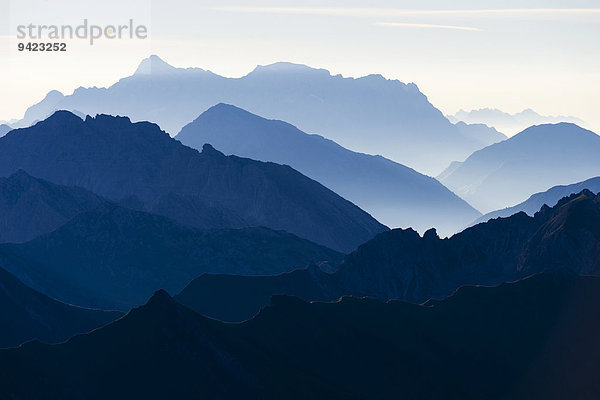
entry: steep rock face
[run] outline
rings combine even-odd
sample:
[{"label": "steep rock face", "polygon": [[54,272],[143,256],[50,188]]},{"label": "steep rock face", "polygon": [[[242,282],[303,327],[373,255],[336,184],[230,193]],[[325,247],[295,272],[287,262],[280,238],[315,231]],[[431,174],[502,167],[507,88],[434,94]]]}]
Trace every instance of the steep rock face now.
[{"label": "steep rock face", "polygon": [[299,236],[341,251],[350,251],[376,234],[387,229],[362,210],[333,192],[289,167],[236,157],[227,157],[210,146],[205,146],[201,154],[171,138],[156,125],[146,122],[132,124],[128,118],[103,115],[83,120],[67,111],[59,111],[44,121],[29,128],[14,130],[0,140],[0,176],[6,176],[22,169],[35,176],[64,185],[79,186],[112,200],[132,204],[149,211],[153,210],[184,223],[193,223],[196,227],[209,228],[260,226],[286,230]]},{"label": "steep rock face", "polygon": [[[587,190],[564,199],[553,208],[543,207],[533,218],[522,212],[507,218],[501,218],[477,225],[447,239],[440,239],[433,229],[421,236],[413,230],[394,230],[380,234],[345,257],[336,272],[330,274],[313,268],[275,277],[250,277],[244,279],[245,290],[229,291],[241,283],[233,277],[205,275],[190,283],[177,298],[190,307],[214,318],[229,320],[241,320],[249,318],[265,305],[268,294],[290,293],[306,300],[333,300],[345,295],[374,297],[382,300],[397,299],[418,303],[431,299],[445,298],[462,285],[475,284],[491,285],[518,279],[543,271],[567,268],[581,274],[600,275],[599,253],[600,243],[600,210],[599,197]],[[213,305],[212,298],[227,304],[226,309]],[[299,284],[291,289],[287,281],[293,277]],[[227,311],[236,308],[240,304],[244,304],[235,315]],[[216,292],[233,294],[224,298]]]},{"label": "steep rock face", "polygon": [[0,351],[0,397],[26,399],[46,397],[69,399],[85,397],[126,399],[134,397],[157,399],[165,397],[219,399],[397,399],[399,395],[406,398],[499,399],[596,398],[600,393],[596,375],[600,358],[597,338],[600,333],[600,280],[594,277],[578,277],[571,272],[560,270],[496,287],[463,287],[447,299],[419,306],[400,302],[383,303],[372,299],[343,298],[333,303],[306,303],[289,296],[274,296],[271,303],[256,317],[242,324],[227,324],[205,318],[178,304],[163,291],[159,291],[143,306],[110,325],[57,346],[30,343],[20,348]]},{"label": "steep rock face", "polygon": [[385,158],[350,151],[329,140],[317,135],[309,135],[282,121],[268,120],[231,105],[220,104],[211,108],[183,128],[176,138],[186,145],[200,150],[207,142],[224,153],[288,165],[309,177],[316,180],[362,208],[387,225],[395,227],[412,227],[422,232],[435,226],[442,235],[450,235],[462,228],[479,213],[469,205],[434,179]]},{"label": "steep rock face", "polygon": [[17,346],[22,343],[35,339],[50,343],[61,342],[76,334],[86,332],[109,323],[121,316],[121,312],[111,311],[104,311],[81,308],[62,303],[33,290],[26,286],[14,276],[0,267],[0,322],[2,326],[0,333],[0,348]]},{"label": "steep rock face", "polygon": [[259,228],[230,229],[205,231],[181,225],[164,217],[123,208],[113,204],[108,204],[93,211],[81,213],[56,231],[22,244],[0,244],[0,264],[30,286],[50,296],[69,303],[83,306],[126,310],[142,303],[157,289],[164,288],[173,293],[180,291],[189,281],[204,273],[222,273],[248,275],[268,275],[281,273],[304,267],[311,261],[337,264],[343,255],[285,232]]},{"label": "steep rock face", "polygon": [[517,204],[523,202],[533,194],[541,191],[545,191],[554,186],[568,184],[588,179],[600,175],[600,136],[571,123],[533,126],[502,142],[494,144],[474,153],[462,163],[452,165],[438,177],[443,184],[463,198],[480,211],[485,213]]},{"label": "steep rock face", "polygon": [[38,236],[52,231],[66,223],[69,219],[82,212],[92,210],[107,202],[98,196],[81,188],[61,186],[28,175],[25,171],[20,170],[7,178],[0,178],[0,242],[25,242]]},{"label": "steep rock face", "polygon": [[154,56],[143,61],[134,75],[122,79],[108,88],[78,88],[70,95],[51,94],[43,101],[31,107],[20,126],[26,126],[49,115],[56,109],[78,110],[86,114],[125,114],[137,121],[153,121],[173,135],[204,111],[218,103],[234,104],[249,111],[266,117],[288,121],[306,132],[317,132],[347,148],[371,154],[379,154],[429,175],[436,175],[453,160],[463,160],[474,151],[497,141],[497,132],[480,128],[476,135],[452,124],[428,100],[415,84],[386,79],[379,74],[356,78],[345,78],[322,69],[314,69],[303,65],[284,63],[261,66],[242,78],[226,78],[199,68],[176,68]]},{"label": "steep rock face", "polygon": [[585,190],[579,194],[575,194],[563,199],[552,209],[547,206],[543,207],[539,214],[547,214],[551,216],[529,240],[520,258],[519,269],[525,274],[535,273],[547,269],[555,269],[565,266],[575,266],[578,273],[585,275],[599,275],[600,268],[600,194],[595,196],[592,192]]}]

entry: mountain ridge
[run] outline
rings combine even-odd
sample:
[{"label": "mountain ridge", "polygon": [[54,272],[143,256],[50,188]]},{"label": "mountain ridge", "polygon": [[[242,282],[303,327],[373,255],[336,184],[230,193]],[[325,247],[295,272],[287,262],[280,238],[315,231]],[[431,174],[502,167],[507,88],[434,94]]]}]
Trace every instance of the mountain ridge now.
[{"label": "mountain ridge", "polygon": [[136,204],[138,208],[159,214],[199,228],[232,228],[252,226],[266,226],[273,229],[286,230],[299,236],[340,251],[350,251],[376,233],[387,229],[364,211],[320,184],[287,166],[224,155],[208,146],[204,147],[202,153],[183,145],[154,124],[147,122],[132,123],[128,117],[116,117],[104,115],[82,119],[67,111],[60,111],[32,127],[14,130],[0,139],[0,176],[10,175],[19,169],[54,183],[70,186],[80,186],[112,201]]},{"label": "mountain ridge", "polygon": [[253,113],[270,118],[288,121],[306,132],[318,132],[350,149],[371,154],[380,154],[430,175],[439,173],[451,161],[463,159],[476,150],[497,140],[497,131],[480,129],[475,140],[472,134],[464,135],[459,128],[450,123],[438,109],[433,106],[415,84],[386,79],[379,75],[351,78],[331,74],[326,70],[283,63],[260,67],[240,78],[228,78],[200,69],[185,69],[173,67],[156,57],[141,61],[139,69],[145,70],[156,64],[157,74],[139,73],[124,78],[107,88],[78,88],[70,95],[61,97],[57,95],[32,106],[19,126],[26,126],[45,117],[56,109],[78,110],[85,114],[126,114],[136,121],[152,120],[173,135],[204,111],[221,102],[235,104]]},{"label": "mountain ridge", "polygon": [[600,279],[593,277],[583,277],[561,270],[494,287],[463,287],[447,299],[420,306],[396,301],[384,303],[373,299],[344,298],[332,303],[307,303],[289,296],[274,296],[271,303],[256,317],[242,324],[224,324],[201,316],[176,302],[164,291],[157,291],[146,304],[110,325],[57,346],[28,343],[20,348],[0,351],[0,393],[6,397],[33,398],[41,393],[56,398],[104,398],[112,392],[117,399],[139,396],[151,399],[174,395],[180,398],[236,399],[240,397],[254,399],[357,399],[362,398],[395,399],[399,393],[412,398],[506,398],[521,399],[580,398],[600,393],[594,371],[600,357],[595,342],[600,330],[598,308],[584,306],[598,304]]},{"label": "mountain ridge", "polygon": [[451,235],[464,225],[464,221],[479,213],[434,179],[420,174],[412,169],[379,156],[372,156],[347,150],[336,143],[315,134],[306,134],[294,126],[283,121],[265,119],[232,105],[221,103],[210,108],[185,127],[175,138],[188,146],[199,149],[207,142],[226,154],[289,165],[300,172],[314,179],[366,210],[376,218],[390,226],[412,227],[422,232],[435,226],[442,234]]},{"label": "mountain ridge", "polygon": [[533,126],[502,142],[491,145],[474,153],[461,163],[455,163],[438,177],[444,185],[484,213],[511,206],[524,201],[534,193],[547,190],[552,187],[591,178],[600,174],[600,159],[594,156],[600,151],[600,135],[570,123],[559,123]]},{"label": "mountain ridge", "polygon": [[580,274],[600,275],[600,202],[600,198],[587,190],[568,197],[552,208],[545,206],[532,217],[522,212],[507,218],[500,218],[476,225],[446,239],[440,239],[434,229],[428,231],[422,236],[412,229],[396,229],[380,234],[345,256],[335,272],[329,274],[315,266],[274,277],[238,277],[205,274],[192,281],[176,298],[189,307],[213,318],[234,322],[245,320],[256,314],[272,294],[288,294],[298,296],[306,301],[317,300],[331,301],[345,295],[376,298],[382,300],[397,299],[419,304],[430,299],[443,299],[463,285],[493,285],[522,278],[536,273],[562,268],[569,268]]}]

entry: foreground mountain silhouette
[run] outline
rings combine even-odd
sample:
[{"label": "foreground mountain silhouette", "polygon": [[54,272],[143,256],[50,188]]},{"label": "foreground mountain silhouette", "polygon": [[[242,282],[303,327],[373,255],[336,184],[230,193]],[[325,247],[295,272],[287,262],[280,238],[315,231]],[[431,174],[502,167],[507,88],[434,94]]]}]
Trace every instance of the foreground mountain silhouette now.
[{"label": "foreground mountain silhouette", "polygon": [[566,122],[574,123],[580,125],[585,125],[585,122],[576,117],[570,116],[547,116],[541,115],[533,110],[527,109],[515,114],[510,114],[497,109],[483,108],[482,109],[467,111],[461,110],[447,118],[454,123],[464,122],[468,124],[485,124],[493,127],[509,135],[513,135],[533,125]]},{"label": "foreground mountain silhouette", "polygon": [[600,350],[596,344],[600,329],[600,279],[593,277],[580,277],[562,270],[493,288],[465,287],[446,300],[420,306],[399,302],[382,303],[376,300],[344,298],[334,303],[305,303],[295,298],[278,296],[255,318],[243,324],[224,324],[201,316],[177,303],[163,291],[159,291],[143,306],[110,325],[57,346],[29,343],[17,349],[1,350],[0,355],[0,396],[8,398],[95,398],[264,399],[394,399],[400,398],[501,399],[595,398],[600,394],[596,373],[600,363]]},{"label": "foreground mountain silhouette", "polygon": [[67,111],[59,111],[44,121],[29,128],[13,130],[0,140],[0,176],[8,176],[21,168],[34,176],[59,184],[82,187],[111,200],[166,216],[183,223],[202,228],[233,228],[251,226],[261,226],[285,230],[333,249],[348,252],[386,228],[362,210],[333,192],[289,167],[231,156],[227,157],[207,144],[200,153],[171,138],[156,125],[147,122],[133,123],[127,118],[101,115],[83,120]]},{"label": "foreground mountain silhouette", "polygon": [[572,183],[600,175],[600,137],[594,133],[569,123],[561,123],[553,125],[541,125],[531,127],[505,141],[492,145],[474,153],[462,163],[454,163],[443,173],[438,178],[442,183],[482,212],[488,212],[514,205],[524,201],[534,193],[547,190],[553,186]]},{"label": "foreground mountain silhouette", "polygon": [[544,205],[552,207],[561,199],[575,193],[579,193],[585,189],[587,189],[594,193],[600,193],[600,177],[596,177],[584,181],[569,185],[561,185],[553,187],[546,191],[534,194],[524,202],[517,205],[489,213],[477,219],[473,224],[489,221],[491,219],[501,217],[507,217],[522,211],[532,216]]},{"label": "foreground mountain silhouette", "polygon": [[222,273],[248,275],[272,275],[304,267],[310,262],[327,262],[335,266],[343,255],[283,231],[274,231],[264,228],[227,229],[204,231],[182,225],[163,217],[127,209],[108,203],[92,211],[81,213],[55,231],[23,244],[0,244],[0,265],[40,292],[70,304],[88,307],[125,310],[143,303],[156,289],[163,288],[176,294],[191,280],[203,273]]},{"label": "foreground mountain silhouette", "polygon": [[41,102],[27,110],[22,127],[44,118],[57,109],[77,110],[90,115],[100,114],[127,115],[137,121],[153,121],[173,135],[204,111],[218,103],[234,104],[258,115],[290,122],[305,132],[317,132],[349,149],[371,154],[379,154],[430,175],[440,173],[451,161],[464,159],[472,152],[498,140],[498,132],[491,130],[478,130],[476,135],[452,124],[427,99],[415,85],[386,79],[380,75],[371,75],[357,79],[331,75],[328,71],[291,63],[279,63],[258,67],[243,78],[226,78],[198,68],[183,69],[171,66],[156,56],[143,60],[135,74],[121,80],[108,88],[78,88],[69,97],[53,90]]},{"label": "foreground mountain silhouette", "polygon": [[435,226],[442,234],[451,235],[478,216],[477,211],[434,179],[420,174],[411,169],[379,156],[373,156],[350,151],[329,140],[317,135],[309,135],[282,121],[267,120],[230,105],[220,104],[211,108],[181,130],[176,138],[186,145],[199,149],[207,142],[223,153],[289,165],[307,176],[316,180],[356,204],[387,225],[397,227],[413,227],[421,232]]},{"label": "foreground mountain silhouette", "polygon": [[53,231],[81,212],[93,210],[107,201],[81,188],[56,185],[46,181],[32,177],[23,170],[19,170],[8,178],[0,178],[0,242],[24,242],[46,233]]},{"label": "foreground mountain silhouette", "polygon": [[104,325],[116,319],[123,314],[115,311],[103,311],[87,309],[76,307],[57,301],[31,289],[18,280],[18,279],[0,267],[0,321],[2,328],[0,332],[0,348],[17,346],[22,343],[31,340],[36,339],[51,343],[62,342],[76,334],[86,332]]},{"label": "foreground mountain silhouette", "polygon": [[522,212],[505,219],[497,219],[471,227],[447,239],[440,239],[432,229],[422,237],[412,229],[397,229],[379,235],[345,257],[336,272],[330,274],[314,266],[274,277],[237,277],[221,275],[203,275],[194,280],[176,297],[178,301],[205,315],[225,321],[241,321],[251,317],[267,304],[270,296],[276,294],[291,294],[306,300],[333,300],[345,295],[374,297],[382,300],[397,299],[418,303],[431,299],[445,298],[462,285],[473,284],[491,285],[518,279],[543,271],[568,268],[579,274],[600,275],[600,196],[587,191],[562,199],[553,209],[545,206],[532,218]]}]

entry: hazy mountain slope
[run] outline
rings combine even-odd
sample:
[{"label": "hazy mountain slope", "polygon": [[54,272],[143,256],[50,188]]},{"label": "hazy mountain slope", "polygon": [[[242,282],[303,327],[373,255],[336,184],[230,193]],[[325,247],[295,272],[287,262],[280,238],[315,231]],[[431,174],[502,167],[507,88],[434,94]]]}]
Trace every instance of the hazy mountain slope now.
[{"label": "hazy mountain slope", "polygon": [[0,396],[11,398],[29,399],[41,396],[56,398],[163,398],[167,397],[217,399],[395,399],[399,398],[500,399],[592,398],[600,395],[600,388],[595,373],[600,364],[600,351],[596,344],[600,329],[600,280],[593,277],[578,277],[563,270],[492,288],[465,287],[446,300],[421,306],[398,302],[384,303],[367,299],[345,298],[335,303],[305,303],[295,298],[276,296],[271,305],[253,319],[243,324],[225,324],[202,317],[172,300],[165,292],[157,292],[146,305],[134,310],[118,321],[93,333],[76,337],[64,344],[53,346],[30,343],[21,348],[0,351]]},{"label": "hazy mountain slope", "polygon": [[12,130],[12,127],[6,124],[0,124],[0,137],[3,136],[11,130]]},{"label": "hazy mountain slope", "polygon": [[520,203],[536,192],[544,191],[556,185],[572,183],[600,175],[600,137],[594,133],[569,123],[561,123],[553,125],[541,125],[531,127],[505,141],[491,145],[474,153],[462,163],[452,166],[438,177],[442,183],[482,212],[488,212]]},{"label": "hazy mountain slope", "polygon": [[80,308],[57,301],[31,289],[23,284],[14,276],[0,268],[0,323],[2,327],[0,331],[0,347],[12,347],[33,339],[37,339],[50,343],[61,342],[76,334],[86,332],[104,325],[116,319],[123,314],[115,311],[103,311]]},{"label": "hazy mountain slope", "polygon": [[78,110],[86,114],[128,115],[135,121],[151,120],[173,135],[204,111],[221,102],[235,105],[264,117],[288,121],[307,133],[317,132],[349,149],[371,154],[379,154],[430,175],[437,174],[453,160],[462,160],[474,151],[498,140],[495,131],[483,132],[474,138],[449,122],[439,110],[434,107],[415,85],[386,79],[380,75],[371,75],[359,78],[345,78],[340,75],[331,75],[328,71],[291,63],[279,63],[258,67],[246,76],[234,79],[226,78],[198,68],[173,68],[155,55],[142,61],[134,75],[122,79],[108,88],[77,88],[72,95],[62,97],[53,92],[43,101],[31,107],[21,125],[26,126],[58,109]]},{"label": "hazy mountain slope", "polygon": [[586,125],[586,123],[577,117],[569,116],[547,116],[541,115],[531,109],[527,109],[515,114],[510,114],[497,109],[483,108],[483,109],[467,111],[461,110],[455,114],[447,117],[451,122],[463,122],[469,124],[486,124],[510,135],[513,135],[533,125],[566,122],[574,123],[580,125]]},{"label": "hazy mountain slope", "polygon": [[24,242],[54,230],[79,213],[94,209],[107,202],[98,196],[81,188],[61,186],[30,176],[24,171],[20,170],[7,178],[0,178],[0,242]]},{"label": "hazy mountain slope", "polygon": [[78,215],[56,231],[22,244],[6,244],[0,246],[0,264],[36,290],[63,301],[82,306],[125,310],[143,303],[154,291],[162,288],[177,294],[189,281],[206,272],[248,275],[272,275],[304,267],[310,262],[326,261],[335,265],[341,258],[341,254],[282,231],[274,231],[264,228],[253,228],[204,231],[181,225],[163,217],[127,209],[110,204]]},{"label": "hazy mountain slope", "polygon": [[413,230],[393,230],[379,235],[346,256],[335,273],[329,274],[315,268],[295,271],[293,277],[298,284],[291,289],[288,282],[292,277],[291,273],[275,277],[249,277],[242,280],[235,277],[204,275],[191,282],[177,297],[183,304],[214,318],[235,321],[251,318],[264,305],[269,294],[293,294],[305,300],[333,300],[345,295],[374,297],[382,300],[397,299],[418,303],[434,298],[440,299],[449,295],[458,287],[468,284],[494,284],[517,279],[543,271],[567,267],[580,274],[600,275],[600,197],[585,191],[564,199],[553,208],[544,207],[533,217],[520,213],[504,219],[497,219],[471,227],[447,239],[439,239],[433,230],[421,237]]},{"label": "hazy mountain slope", "polygon": [[132,124],[128,118],[101,115],[83,120],[68,112],[62,111],[29,128],[13,130],[0,140],[0,176],[7,176],[21,168],[33,175],[59,184],[82,187],[112,200],[163,214],[184,223],[203,228],[225,228],[251,226],[266,226],[270,228],[286,230],[299,236],[341,251],[349,251],[386,228],[362,210],[333,192],[289,167],[236,157],[228,157],[206,145],[200,153],[171,138],[157,126],[147,122]]},{"label": "hazy mountain slope", "polygon": [[496,143],[507,139],[507,136],[493,128],[481,123],[469,124],[459,121],[454,124],[461,134],[472,139],[480,142],[482,148],[494,143]]},{"label": "hazy mountain slope", "polygon": [[318,135],[309,135],[282,121],[264,119],[231,105],[220,104],[211,108],[181,130],[176,138],[184,144],[200,150],[206,142],[222,152],[263,161],[269,161],[289,165],[300,172],[317,181],[356,204],[387,225],[397,227],[412,227],[422,232],[434,226],[443,234],[451,235],[471,221],[478,212],[434,179],[420,174],[411,169],[381,157],[352,152]]},{"label": "hazy mountain slope", "polygon": [[595,193],[600,192],[600,177],[596,177],[585,181],[569,185],[561,185],[553,187],[547,191],[534,194],[524,202],[517,205],[489,213],[477,219],[473,224],[489,221],[491,219],[501,217],[507,217],[522,211],[531,216],[540,209],[545,204],[551,207],[557,204],[559,200],[572,194],[581,192],[582,190],[587,189]]}]

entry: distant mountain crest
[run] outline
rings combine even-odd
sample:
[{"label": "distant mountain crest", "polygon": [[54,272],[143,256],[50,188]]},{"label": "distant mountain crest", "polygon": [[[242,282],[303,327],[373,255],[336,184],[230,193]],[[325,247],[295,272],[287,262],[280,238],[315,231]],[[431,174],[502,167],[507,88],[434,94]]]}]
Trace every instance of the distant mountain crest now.
[{"label": "distant mountain crest", "polygon": [[574,116],[547,116],[541,115],[531,109],[526,109],[518,113],[510,114],[497,109],[486,108],[468,111],[461,110],[454,114],[447,117],[453,122],[462,121],[471,124],[481,123],[492,126],[501,131],[508,134],[513,135],[533,125],[564,122],[569,122],[577,124],[581,126],[587,126],[586,122]]},{"label": "distant mountain crest", "polygon": [[251,112],[270,118],[287,121],[307,132],[317,132],[347,148],[370,154],[379,154],[430,175],[437,174],[452,161],[462,160],[474,151],[498,140],[498,132],[479,126],[475,132],[453,125],[428,100],[415,84],[385,78],[379,75],[350,78],[330,74],[326,69],[316,69],[304,65],[282,62],[259,67],[242,78],[228,78],[197,68],[176,68],[154,55],[142,61],[135,74],[121,79],[108,88],[79,88],[67,97],[54,96],[30,107],[19,126],[24,127],[44,118],[57,109],[79,110],[84,114],[126,114],[134,121],[151,121],[157,123],[173,136],[183,127],[204,111],[218,103],[234,104]]},{"label": "distant mountain crest", "polygon": [[491,145],[474,153],[461,163],[454,163],[437,177],[442,183],[482,212],[488,212],[512,206],[524,201],[534,193],[544,191],[554,186],[580,181],[600,175],[600,135],[571,123],[534,125],[505,141]]}]

